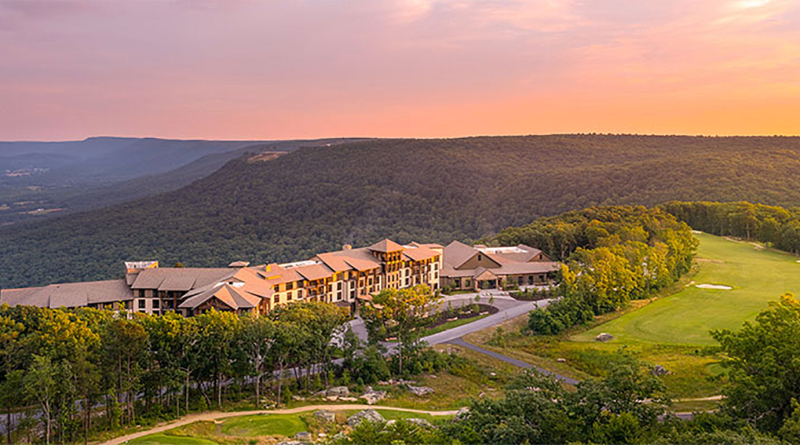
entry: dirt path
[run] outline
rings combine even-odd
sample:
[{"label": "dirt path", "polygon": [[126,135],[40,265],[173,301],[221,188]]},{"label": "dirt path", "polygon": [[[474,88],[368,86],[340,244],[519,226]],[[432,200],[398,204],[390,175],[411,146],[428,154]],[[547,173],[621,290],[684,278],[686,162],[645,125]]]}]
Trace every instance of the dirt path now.
[{"label": "dirt path", "polygon": [[318,410],[324,409],[334,411],[351,410],[374,409],[379,410],[384,409],[423,414],[427,414],[433,416],[453,416],[457,414],[458,410],[442,411],[432,411],[377,405],[355,404],[336,404],[332,405],[311,405],[288,409],[278,409],[231,412],[207,412],[189,415],[175,421],[158,425],[148,430],[134,433],[123,436],[104,442],[105,445],[117,445],[122,444],[137,438],[166,431],[178,427],[183,426],[200,421],[212,421],[226,418],[260,414],[294,414],[302,412]]}]

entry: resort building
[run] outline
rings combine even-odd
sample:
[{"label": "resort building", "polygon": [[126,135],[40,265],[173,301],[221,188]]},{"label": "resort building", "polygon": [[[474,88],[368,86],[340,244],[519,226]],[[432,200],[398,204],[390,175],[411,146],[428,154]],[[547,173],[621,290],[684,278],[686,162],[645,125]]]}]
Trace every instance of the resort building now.
[{"label": "resort building", "polygon": [[523,245],[512,247],[488,247],[481,245],[472,247],[455,240],[443,249],[444,264],[441,275],[441,284],[443,288],[452,288],[462,290],[502,289],[511,284],[519,287],[548,284],[553,281],[561,265],[538,249]]},{"label": "resort building", "polygon": [[35,288],[0,290],[0,304],[48,307],[90,307],[158,314],[174,311],[186,316],[192,316],[214,308],[219,311],[265,314],[275,307],[300,301],[323,301],[356,310],[358,300],[370,300],[372,295],[386,288],[402,288],[425,284],[434,290],[439,289],[440,272],[443,266],[443,249],[440,245],[414,243],[404,246],[387,239],[368,247],[356,248],[346,245],[339,251],[322,253],[304,261],[283,264],[271,263],[251,267],[247,262],[233,262],[226,268],[161,268],[157,261],[125,262],[126,274],[125,279],[53,285]]}]

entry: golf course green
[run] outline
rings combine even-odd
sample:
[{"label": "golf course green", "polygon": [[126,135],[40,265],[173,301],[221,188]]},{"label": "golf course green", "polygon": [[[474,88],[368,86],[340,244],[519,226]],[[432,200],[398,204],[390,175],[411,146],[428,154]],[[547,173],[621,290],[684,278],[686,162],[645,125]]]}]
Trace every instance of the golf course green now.
[{"label": "golf course green", "polygon": [[[771,302],[777,300],[785,292],[800,293],[800,265],[796,256],[771,249],[766,249],[756,243],[734,240],[702,233],[695,233],[700,242],[696,259],[699,268],[691,283],[682,291],[654,302],[646,306],[572,337],[572,341],[593,341],[598,334],[605,332],[614,336],[610,343],[624,344],[649,343],[684,345],[710,345],[715,343],[708,332],[719,329],[738,329],[744,321],[751,320]],[[701,288],[709,285],[729,287],[731,289]]]}]

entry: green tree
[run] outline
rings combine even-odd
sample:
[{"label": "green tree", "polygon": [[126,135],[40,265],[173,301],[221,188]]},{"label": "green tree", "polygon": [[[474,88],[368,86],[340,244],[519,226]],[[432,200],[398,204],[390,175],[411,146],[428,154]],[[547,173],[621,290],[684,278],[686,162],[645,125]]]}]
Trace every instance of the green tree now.
[{"label": "green tree", "polygon": [[46,443],[49,444],[51,439],[52,421],[54,406],[53,406],[58,390],[58,384],[57,379],[60,372],[59,367],[53,363],[49,356],[43,356],[37,355],[33,357],[33,362],[27,371],[22,381],[24,392],[28,400],[38,405],[41,411],[41,415],[44,426]]},{"label": "green tree", "polygon": [[724,412],[734,417],[743,419],[763,431],[777,432],[794,411],[792,400],[800,396],[800,302],[790,293],[782,296],[779,302],[771,302],[768,308],[757,316],[755,322],[746,322],[739,331],[734,332],[727,330],[715,331],[711,334],[720,344],[724,357],[723,365],[729,369],[729,385],[724,389],[725,398],[722,405]]},{"label": "green tree", "polygon": [[422,329],[429,314],[434,313],[440,300],[431,293],[430,288],[424,285],[419,285],[412,288],[399,289],[387,288],[372,297],[372,301],[364,305],[361,310],[361,315],[373,341],[377,341],[384,335],[398,338],[398,348],[399,372],[403,373],[403,353],[405,348],[409,347],[413,348],[419,340]]}]

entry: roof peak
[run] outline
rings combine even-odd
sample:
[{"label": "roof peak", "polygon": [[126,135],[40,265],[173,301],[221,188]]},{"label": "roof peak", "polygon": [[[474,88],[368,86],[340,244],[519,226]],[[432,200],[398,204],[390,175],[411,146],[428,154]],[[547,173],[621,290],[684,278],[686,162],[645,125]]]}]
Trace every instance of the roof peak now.
[{"label": "roof peak", "polygon": [[387,238],[386,238],[370,246],[368,250],[385,253],[388,252],[400,251],[404,250],[403,246]]}]

